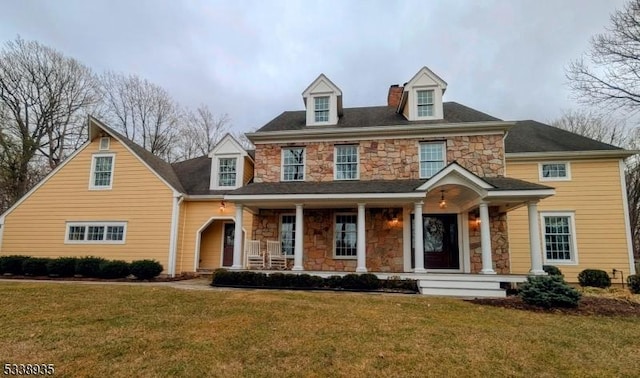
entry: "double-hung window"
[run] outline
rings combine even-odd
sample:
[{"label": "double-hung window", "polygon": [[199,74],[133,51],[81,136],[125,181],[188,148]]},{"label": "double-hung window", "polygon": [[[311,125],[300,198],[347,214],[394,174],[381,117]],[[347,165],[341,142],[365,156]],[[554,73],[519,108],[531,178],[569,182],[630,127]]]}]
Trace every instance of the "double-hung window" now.
[{"label": "double-hung window", "polygon": [[282,214],[281,219],[280,236],[282,251],[285,256],[294,256],[295,236],[295,227],[296,219],[295,215],[287,214]]},{"label": "double-hung window", "polygon": [[358,145],[340,145],[335,147],[335,180],[354,180],[358,179]]},{"label": "double-hung window", "polygon": [[357,214],[336,214],[335,219],[334,239],[335,257],[340,258],[351,258],[357,256]]},{"label": "double-hung window", "polygon": [[90,189],[112,189],[114,164],[115,154],[95,154],[92,159]]},{"label": "double-hung window", "polygon": [[425,179],[432,177],[445,166],[446,152],[446,142],[427,142],[423,143],[420,143],[419,149],[420,161],[420,178]]},{"label": "double-hung window", "polygon": [[417,113],[418,117],[432,117],[434,114],[434,90],[417,90]]},{"label": "double-hung window", "polygon": [[543,232],[543,240],[545,257],[546,263],[572,264],[577,263],[577,254],[575,244],[574,218],[572,213],[541,213]]},{"label": "double-hung window", "polygon": [[219,158],[218,173],[218,186],[223,187],[232,187],[236,186],[237,164],[237,158]]},{"label": "double-hung window", "polygon": [[302,147],[295,147],[293,148],[284,148],[282,151],[282,181],[304,181],[304,177],[305,165],[304,161],[305,157],[305,149]]},{"label": "double-hung window", "polygon": [[66,225],[66,230],[65,243],[71,243],[104,244],[122,244],[125,242],[126,226],[126,222],[68,222]]},{"label": "double-hung window", "polygon": [[314,97],[314,112],[315,110],[314,116],[315,122],[329,122],[329,96],[324,96],[320,97]]},{"label": "double-hung window", "polygon": [[548,163],[540,163],[539,165],[540,181],[563,181],[570,180],[570,171],[568,162],[550,162]]}]

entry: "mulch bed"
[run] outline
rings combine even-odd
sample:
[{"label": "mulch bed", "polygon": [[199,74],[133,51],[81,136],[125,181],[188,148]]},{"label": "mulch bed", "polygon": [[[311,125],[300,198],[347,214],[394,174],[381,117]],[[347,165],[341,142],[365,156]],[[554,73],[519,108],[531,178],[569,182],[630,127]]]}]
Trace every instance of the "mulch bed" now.
[{"label": "mulch bed", "polygon": [[104,282],[166,282],[179,281],[194,278],[194,276],[190,276],[162,277],[158,277],[148,280],[138,280],[134,278],[107,279],[88,277],[61,277],[39,276],[34,276],[14,275],[6,274],[4,275],[0,275],[0,279],[31,280],[54,281],[81,281]]},{"label": "mulch bed", "polygon": [[524,303],[520,297],[514,296],[503,298],[486,298],[470,300],[470,302],[481,305],[486,305],[521,310],[543,313],[553,313],[586,316],[640,316],[640,303],[631,300],[591,296],[583,296],[577,308],[557,308],[547,309],[531,305]]}]

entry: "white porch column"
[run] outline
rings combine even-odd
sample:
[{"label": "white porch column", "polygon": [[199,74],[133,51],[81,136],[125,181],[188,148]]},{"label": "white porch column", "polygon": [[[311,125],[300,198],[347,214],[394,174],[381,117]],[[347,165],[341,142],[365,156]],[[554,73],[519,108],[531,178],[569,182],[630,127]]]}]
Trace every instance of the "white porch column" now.
[{"label": "white porch column", "polygon": [[546,274],[543,269],[541,249],[539,226],[539,221],[537,207],[537,201],[528,202],[528,211],[529,231],[531,268],[529,273],[533,275],[542,275]]},{"label": "white porch column", "polygon": [[294,265],[292,269],[294,271],[304,271],[303,262],[303,226],[304,222],[303,217],[303,204],[296,204],[296,217],[295,230],[294,253]]},{"label": "white porch column", "polygon": [[488,204],[483,202],[479,204],[480,221],[481,221],[480,227],[481,237],[482,268],[480,274],[497,274],[493,269],[492,258],[492,251],[490,229],[490,221],[488,209]]},{"label": "white porch column", "polygon": [[234,236],[233,259],[233,264],[231,269],[243,269],[242,256],[242,247],[244,243],[242,234],[243,218],[243,204],[235,204],[235,223]]},{"label": "white porch column", "polygon": [[423,216],[422,210],[423,202],[416,202],[414,209],[414,273],[422,273],[426,272],[424,265],[424,257],[423,234]]},{"label": "white porch column", "polygon": [[365,203],[358,203],[357,226],[357,263],[356,272],[361,273],[367,273],[366,262],[366,246],[365,217]]}]

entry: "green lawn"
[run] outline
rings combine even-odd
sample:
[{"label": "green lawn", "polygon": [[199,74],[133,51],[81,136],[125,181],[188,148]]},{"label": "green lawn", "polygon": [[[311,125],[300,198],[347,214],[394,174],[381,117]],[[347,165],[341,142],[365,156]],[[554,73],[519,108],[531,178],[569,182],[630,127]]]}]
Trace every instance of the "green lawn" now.
[{"label": "green lawn", "polygon": [[432,298],[417,296],[265,291],[190,291],[158,286],[125,286],[0,282],[0,363],[54,363],[57,376],[129,377],[134,376],[229,376],[301,376],[305,377],[344,376],[418,377],[431,376],[487,377],[492,376],[637,376],[640,368],[640,318],[587,317],[534,313],[475,305],[460,300]]}]

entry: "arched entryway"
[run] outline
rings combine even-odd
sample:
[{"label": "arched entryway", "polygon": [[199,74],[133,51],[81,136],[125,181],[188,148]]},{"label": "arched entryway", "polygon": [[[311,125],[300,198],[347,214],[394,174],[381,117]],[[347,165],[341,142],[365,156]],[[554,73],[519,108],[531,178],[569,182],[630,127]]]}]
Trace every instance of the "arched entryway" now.
[{"label": "arched entryway", "polygon": [[[196,236],[195,267],[196,270],[211,270],[223,267],[231,267],[233,263],[233,247],[235,243],[235,229],[236,225],[233,217],[215,217],[208,220],[198,231]],[[245,230],[243,228],[243,239]]]}]

